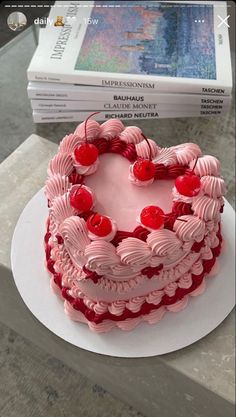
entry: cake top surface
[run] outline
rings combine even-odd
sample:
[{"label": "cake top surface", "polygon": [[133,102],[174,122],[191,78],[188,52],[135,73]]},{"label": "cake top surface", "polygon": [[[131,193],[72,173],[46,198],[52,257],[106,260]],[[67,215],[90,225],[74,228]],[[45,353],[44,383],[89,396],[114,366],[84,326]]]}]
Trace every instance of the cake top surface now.
[{"label": "cake top surface", "polygon": [[186,255],[195,241],[200,242],[212,224],[218,224],[226,186],[220,175],[220,162],[212,155],[203,155],[198,145],[189,142],[171,147],[161,148],[155,141],[146,138],[140,128],[133,126],[125,127],[119,119],[108,120],[101,125],[92,119],[88,119],[76,128],[75,132],[64,137],[56,155],[49,163],[45,192],[49,205],[49,216],[53,235],[61,238],[74,265],[82,270],[81,279],[89,272],[94,271],[98,276],[105,275],[113,279],[131,278],[148,267],[157,268],[162,264],[166,268],[172,266]]}]

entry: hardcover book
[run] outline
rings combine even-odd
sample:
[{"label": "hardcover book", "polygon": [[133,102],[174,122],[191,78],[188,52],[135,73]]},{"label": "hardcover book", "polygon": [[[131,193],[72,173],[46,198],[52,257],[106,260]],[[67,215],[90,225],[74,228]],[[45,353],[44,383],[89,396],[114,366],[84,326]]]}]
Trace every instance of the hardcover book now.
[{"label": "hardcover book", "polygon": [[96,86],[89,86],[69,84],[51,83],[29,81],[27,89],[28,97],[31,99],[40,99],[49,101],[54,100],[72,101],[88,102],[86,101],[101,102],[113,102],[114,104],[118,102],[129,103],[147,103],[176,104],[180,105],[184,104],[193,105],[207,104],[212,105],[230,105],[232,97],[228,96],[203,94],[188,94],[158,93],[154,91],[149,92],[126,89],[113,89],[108,87],[104,88]]},{"label": "hardcover book", "polygon": [[[32,109],[37,110],[70,111],[102,111],[100,110],[109,111],[155,111],[164,110],[170,113],[177,110],[182,112],[208,110],[225,111],[229,109],[230,101],[227,100],[224,104],[223,100],[218,100],[218,103],[208,103],[208,101],[202,100],[202,103],[197,104],[183,103],[179,99],[179,103],[159,103],[155,102],[151,103],[147,102],[127,102],[119,101],[111,102],[93,101],[95,100],[88,101],[86,100],[80,101],[52,100],[31,100],[31,105]],[[227,99],[230,97],[224,97]]]},{"label": "hardcover book", "polygon": [[[129,88],[151,91],[188,93],[221,94],[231,94],[232,80],[229,41],[227,25],[220,24],[221,20],[227,17],[226,2],[191,2],[137,1],[95,2],[69,1],[66,7],[60,7],[62,2],[57,2],[51,11],[46,28],[28,69],[28,79],[36,81],[56,82],[103,86],[115,88]],[[62,17],[63,25],[54,27],[58,14]]]},{"label": "hardcover book", "polygon": [[[182,111],[178,109],[168,110],[157,109],[159,110],[143,111],[102,111],[98,114],[93,117],[97,120],[102,121],[112,118],[118,118],[123,120],[148,119],[166,118],[193,117],[203,116],[208,117],[215,116],[219,116],[226,113],[224,110],[198,110],[200,109],[193,110],[189,109],[186,111]],[[66,111],[40,110],[33,110],[33,118],[35,123],[42,123],[59,122],[82,121],[88,117],[91,111]]]}]

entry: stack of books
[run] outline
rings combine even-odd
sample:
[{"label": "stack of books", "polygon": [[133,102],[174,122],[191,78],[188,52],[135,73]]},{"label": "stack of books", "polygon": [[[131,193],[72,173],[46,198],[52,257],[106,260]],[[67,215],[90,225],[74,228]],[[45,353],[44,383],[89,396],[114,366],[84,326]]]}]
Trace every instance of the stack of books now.
[{"label": "stack of books", "polygon": [[31,102],[33,118],[36,123],[48,122],[83,121],[92,111],[100,111],[94,119],[103,120],[117,117],[121,119],[146,119],[203,116],[218,116],[226,113],[230,108],[232,88],[232,78],[226,2],[195,1],[175,2],[157,1],[117,1],[88,1],[56,1],[45,21],[46,27],[40,30],[39,43],[28,69],[28,95]]}]

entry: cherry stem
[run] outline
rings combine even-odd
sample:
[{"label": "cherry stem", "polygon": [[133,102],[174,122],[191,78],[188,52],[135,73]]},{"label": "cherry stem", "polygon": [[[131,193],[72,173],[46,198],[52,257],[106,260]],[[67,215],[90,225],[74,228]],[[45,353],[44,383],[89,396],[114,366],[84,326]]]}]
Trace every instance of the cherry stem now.
[{"label": "cherry stem", "polygon": [[[169,213],[171,214],[167,214],[161,215],[161,217],[167,219],[165,218],[171,217],[175,217],[175,214],[173,213]],[[177,218],[175,219],[183,222],[187,222],[188,221],[183,219]]]},{"label": "cherry stem", "polygon": [[98,112],[95,112],[88,116],[86,120],[85,121],[85,140],[86,144],[88,143],[87,134],[87,123],[90,118],[95,115],[100,113],[100,111],[96,111]]},{"label": "cherry stem", "polygon": [[101,217],[96,219],[96,216],[100,216],[99,215],[98,213],[94,213],[90,218],[90,221],[93,226],[99,226],[99,225],[101,222]]},{"label": "cherry stem", "polygon": [[198,160],[198,156],[195,161],[194,165],[192,169],[192,173],[194,173],[194,170],[196,166]]},{"label": "cherry stem", "polygon": [[149,158],[150,161],[152,161],[152,151],[151,146],[146,136],[142,133],[141,134],[143,138],[144,138],[148,145],[150,153]]}]

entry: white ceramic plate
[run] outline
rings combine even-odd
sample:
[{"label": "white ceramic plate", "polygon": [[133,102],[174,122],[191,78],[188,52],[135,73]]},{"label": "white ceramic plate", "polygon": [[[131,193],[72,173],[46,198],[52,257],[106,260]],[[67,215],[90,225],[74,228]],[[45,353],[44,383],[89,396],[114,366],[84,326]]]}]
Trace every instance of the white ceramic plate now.
[{"label": "white ceramic plate", "polygon": [[40,190],[28,203],[20,216],[13,235],[11,256],[12,268],[16,285],[23,300],[34,316],[51,331],[66,341],[81,348],[101,354],[120,357],[145,357],[163,354],[183,348],[197,341],[212,331],[223,321],[233,308],[235,303],[234,296],[234,260],[235,256],[234,243],[234,226],[235,212],[226,200],[223,217],[223,235],[226,241],[226,249],[220,256],[220,271],[217,276],[206,280],[207,286],[206,291],[200,296],[190,298],[188,306],[182,312],[176,313],[168,312],[161,321],[155,325],[150,325],[143,323],[130,332],[125,332],[116,328],[107,334],[97,334],[90,331],[87,325],[72,321],[64,314],[63,303],[52,291],[49,284],[49,276],[44,267],[44,251],[43,242],[45,231],[45,223],[48,212],[43,190]]}]

